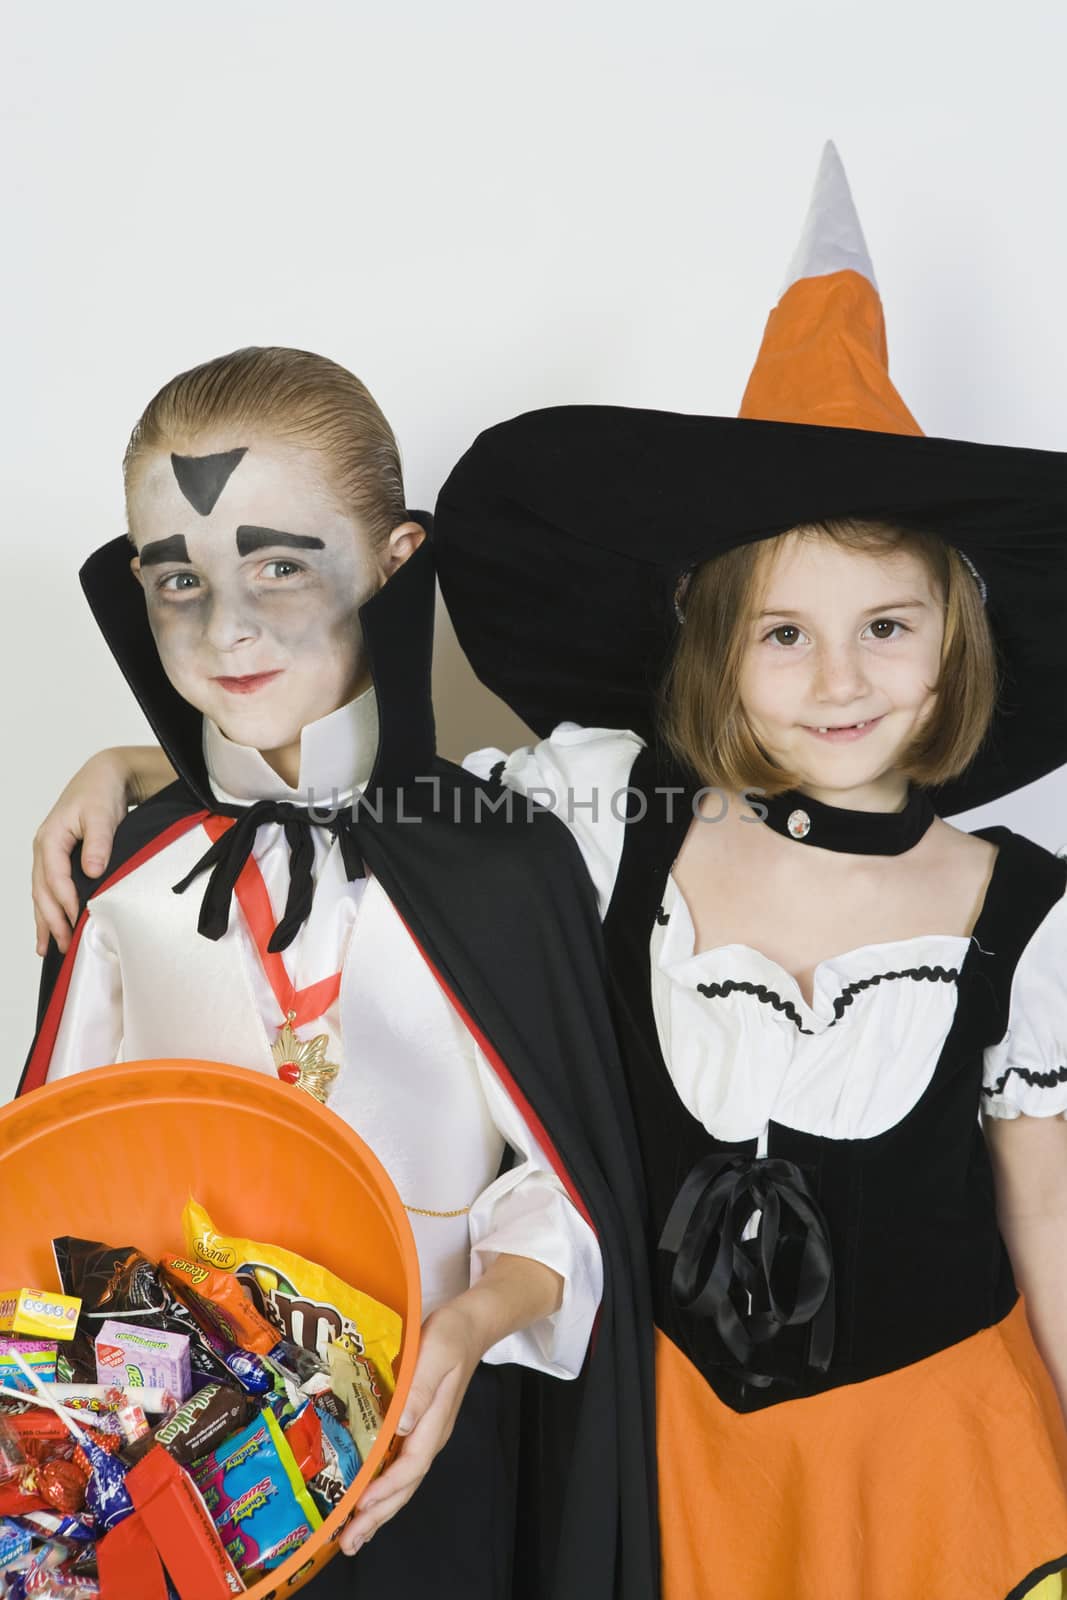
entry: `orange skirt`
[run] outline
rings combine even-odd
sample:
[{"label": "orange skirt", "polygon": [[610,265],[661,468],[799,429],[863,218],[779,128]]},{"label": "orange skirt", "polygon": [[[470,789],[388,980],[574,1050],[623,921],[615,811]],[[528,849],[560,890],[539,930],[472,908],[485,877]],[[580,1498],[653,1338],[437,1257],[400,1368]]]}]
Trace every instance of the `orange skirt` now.
[{"label": "orange skirt", "polygon": [[1039,1357],[1020,1301],[1001,1323],[922,1361],[883,1376],[741,1415],[723,1404],[675,1344],[657,1332],[657,1417],[664,1600],[1023,1600],[1061,1600],[1060,1570],[1067,1571],[1067,1431],[1051,1379]]}]

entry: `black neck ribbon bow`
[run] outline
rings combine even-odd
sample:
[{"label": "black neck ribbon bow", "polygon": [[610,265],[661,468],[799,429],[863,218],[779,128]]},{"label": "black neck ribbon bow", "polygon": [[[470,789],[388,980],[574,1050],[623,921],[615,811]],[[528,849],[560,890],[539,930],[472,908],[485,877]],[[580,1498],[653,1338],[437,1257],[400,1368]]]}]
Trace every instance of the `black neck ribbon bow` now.
[{"label": "black neck ribbon bow", "polygon": [[[670,1288],[677,1308],[712,1321],[729,1354],[738,1362],[744,1381],[758,1387],[768,1387],[776,1378],[755,1364],[755,1357],[787,1327],[811,1323],[806,1364],[825,1373],[832,1355],[835,1329],[833,1264],[826,1222],[800,1168],[791,1161],[714,1153],[698,1160],[681,1186],[661,1235],[659,1249],[675,1255]],[[758,1214],[758,1229],[752,1239],[743,1237]]]},{"label": "black neck ribbon bow", "polygon": [[198,932],[216,942],[227,931],[234,890],[240,874],[252,852],[258,827],[270,823],[282,824],[290,854],[290,882],[284,913],[274,930],[267,948],[272,954],[287,949],[310,912],[314,890],[313,874],[314,850],[311,828],[322,827],[339,840],[344,868],[349,883],[366,875],[351,805],[323,815],[285,801],[262,800],[235,813],[236,821],[207,851],[186,876],[172,888],[174,893],[183,893],[205,870],[211,872],[199,914]]}]

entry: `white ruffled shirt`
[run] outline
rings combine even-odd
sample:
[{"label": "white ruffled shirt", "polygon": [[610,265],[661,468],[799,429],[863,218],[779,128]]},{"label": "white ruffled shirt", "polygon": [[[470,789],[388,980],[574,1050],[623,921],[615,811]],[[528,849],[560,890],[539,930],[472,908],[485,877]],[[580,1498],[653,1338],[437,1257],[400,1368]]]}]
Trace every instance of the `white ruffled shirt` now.
[{"label": "white ruffled shirt", "polygon": [[[563,1378],[578,1375],[604,1285],[596,1236],[573,1205],[523,1118],[449,1002],[375,877],[346,880],[338,842],[324,830],[313,830],[315,891],[310,915],[282,957],[298,990],[342,970],[340,995],[324,1015],[299,1031],[304,1038],[328,1033],[327,1058],[342,1064],[328,1102],[368,1143],[390,1174],[409,1212],[419,1256],[425,1314],[467,1288],[501,1252],[525,1256],[548,1265],[565,1280],[558,1312],[495,1345],[484,1358],[491,1363],[516,1362]],[[209,847],[198,825],[91,899],[48,1075],[50,1080],[108,1062],[169,1056],[230,1061],[274,1075],[270,1047],[283,1018],[236,900],[227,933],[214,945],[195,932],[206,877],[178,896],[171,889]],[[213,791],[223,805],[270,798],[323,808],[343,804],[368,782],[378,745],[378,715],[373,689],[302,731],[299,785],[291,789],[256,750],[236,745],[205,719],[204,751]],[[284,906],[289,880],[288,849],[280,823],[258,829],[253,851],[277,917]],[[516,1154],[510,1170],[498,1176],[506,1145]]]},{"label": "white ruffled shirt", "polygon": [[[915,1105],[930,1082],[956,1012],[959,972],[971,941],[963,936],[929,935],[856,949],[823,961],[815,971],[811,1006],[790,974],[756,950],[738,943],[694,953],[694,929],[685,899],[669,873],[662,891],[662,916],[652,930],[649,953],[653,1007],[664,1060],[682,1102],[715,1138],[733,1142],[755,1139],[762,1150],[770,1122],[833,1139],[870,1138],[896,1125]],[[633,733],[560,724],[547,740],[509,755],[491,748],[469,756],[465,766],[484,777],[503,762],[503,782],[556,812],[575,835],[605,916],[612,897],[624,843],[626,790],[642,741]],[[994,1117],[1067,1115],[1067,896],[1053,906],[1019,958],[1013,980],[1008,1027],[1003,1039],[985,1052],[983,1112]],[[776,1005],[751,992],[756,988],[775,997]]]}]

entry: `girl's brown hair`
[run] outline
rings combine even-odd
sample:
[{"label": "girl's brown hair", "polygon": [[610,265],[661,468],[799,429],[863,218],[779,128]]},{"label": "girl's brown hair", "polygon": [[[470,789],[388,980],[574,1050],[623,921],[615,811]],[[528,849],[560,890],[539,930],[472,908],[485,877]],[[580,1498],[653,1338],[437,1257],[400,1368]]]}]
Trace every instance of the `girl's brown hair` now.
[{"label": "girl's brown hair", "polygon": [[[741,667],[751,636],[752,621],[778,541],[770,539],[739,546],[696,567],[683,593],[685,619],[664,685],[661,722],[664,735],[673,753],[707,785],[737,791],[760,789],[771,795],[796,786],[797,778],[777,764],[758,742],[740,700]],[[986,735],[995,707],[997,684],[995,647],[976,577],[959,552],[929,532],[902,529],[884,522],[844,518],[800,525],[780,536],[823,537],[847,549],[865,552],[907,551],[922,560],[944,601],[944,630],[935,708],[900,757],[899,768],[915,783],[934,786],[960,775],[975,757]]]},{"label": "girl's brown hair", "polygon": [[358,519],[376,548],[406,517],[401,464],[397,443],[388,422],[365,386],[345,368],[314,353],[281,347],[250,347],[210,360],[171,379],[150,402],[133,430],[122,465],[127,496],[140,460],[157,449],[191,454],[206,435],[226,434],[228,448],[265,435],[320,452],[339,502]]}]

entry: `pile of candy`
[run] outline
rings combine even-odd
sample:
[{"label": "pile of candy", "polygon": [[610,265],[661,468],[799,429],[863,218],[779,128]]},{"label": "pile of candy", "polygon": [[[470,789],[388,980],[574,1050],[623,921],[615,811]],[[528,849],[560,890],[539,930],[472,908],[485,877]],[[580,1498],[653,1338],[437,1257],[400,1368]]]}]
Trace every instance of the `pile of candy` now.
[{"label": "pile of candy", "polygon": [[183,1213],[185,1251],[153,1262],[135,1248],[65,1237],[52,1241],[63,1293],[24,1289],[0,1294],[0,1600],[59,1597],[69,1600],[204,1600],[242,1593],[295,1551],[340,1500],[375,1441],[391,1392],[403,1325],[395,1313],[313,1263],[284,1249],[218,1234],[204,1209],[191,1200]]}]

